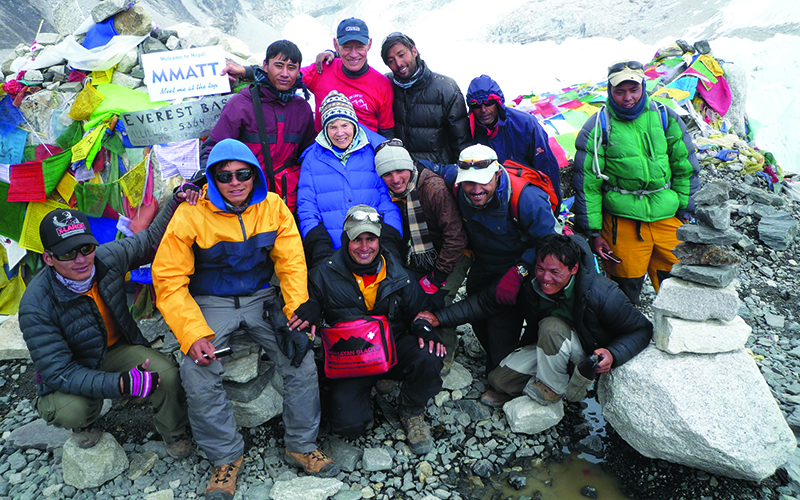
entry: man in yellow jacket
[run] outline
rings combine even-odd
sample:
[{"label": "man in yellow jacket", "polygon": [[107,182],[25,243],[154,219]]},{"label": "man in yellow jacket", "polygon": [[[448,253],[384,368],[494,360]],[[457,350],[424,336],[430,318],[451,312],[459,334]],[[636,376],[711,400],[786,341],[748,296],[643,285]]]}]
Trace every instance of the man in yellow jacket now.
[{"label": "man in yellow jacket", "polygon": [[[237,474],[242,462],[244,442],[236,427],[233,409],[222,385],[225,358],[217,358],[215,351],[227,347],[233,332],[241,328],[261,345],[282,375],[285,389],[283,412],[287,461],[301,465],[309,474],[327,477],[338,474],[340,468],[316,446],[320,415],[318,380],[309,338],[305,333],[287,330],[287,319],[308,299],[306,266],[301,239],[292,214],[278,195],[268,192],[265,177],[256,158],[246,145],[234,139],[226,139],[215,145],[208,158],[206,176],[209,181],[197,206],[177,210],[165,233],[153,265],[153,275],[158,307],[181,345],[180,371],[187,396],[189,417],[195,439],[216,468],[206,491],[206,498],[229,499],[233,497]],[[269,283],[275,275],[280,280],[282,300],[276,288]]]}]

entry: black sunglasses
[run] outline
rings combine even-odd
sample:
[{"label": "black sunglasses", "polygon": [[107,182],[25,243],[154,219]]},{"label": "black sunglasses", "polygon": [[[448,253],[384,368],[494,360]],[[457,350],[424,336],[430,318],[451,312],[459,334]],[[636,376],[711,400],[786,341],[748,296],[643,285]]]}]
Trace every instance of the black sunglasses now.
[{"label": "black sunglasses", "polygon": [[85,244],[77,248],[74,248],[65,254],[61,255],[57,255],[50,251],[47,252],[49,255],[58,261],[71,261],[77,258],[78,252],[83,255],[86,256],[94,252],[97,245],[89,243],[90,244]]},{"label": "black sunglasses", "polygon": [[477,102],[479,101],[473,99],[469,104],[469,108],[473,109],[477,109],[484,105],[486,106],[490,106],[498,104],[498,101],[494,99],[489,99],[485,101],[481,102]]},{"label": "black sunglasses", "polygon": [[626,68],[634,70],[643,70],[644,68],[641,62],[635,61],[629,61],[625,62],[619,62],[614,64],[608,68],[608,75],[621,71]]},{"label": "black sunglasses", "polygon": [[491,166],[498,161],[495,159],[489,159],[487,160],[471,160],[459,161],[458,164],[459,169],[465,170],[474,169],[479,169],[477,170],[485,169]]},{"label": "black sunglasses", "polygon": [[395,147],[404,147],[402,140],[398,138],[395,138],[384,142],[378,145],[375,149],[376,154],[386,147],[388,146]]},{"label": "black sunglasses", "polygon": [[252,169],[242,169],[234,172],[228,171],[219,171],[215,173],[215,180],[220,183],[225,184],[232,182],[234,174],[239,182],[244,182],[249,180],[253,177],[253,173]]}]

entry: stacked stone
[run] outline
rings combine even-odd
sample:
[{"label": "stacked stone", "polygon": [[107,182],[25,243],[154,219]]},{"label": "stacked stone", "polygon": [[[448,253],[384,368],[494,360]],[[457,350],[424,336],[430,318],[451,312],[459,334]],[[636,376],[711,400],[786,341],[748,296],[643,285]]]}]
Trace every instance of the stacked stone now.
[{"label": "stacked stone", "polygon": [[685,224],[677,230],[678,239],[684,241],[672,251],[681,261],[673,267],[671,274],[676,277],[665,281],[653,304],[654,318],[654,339],[657,348],[672,354],[683,352],[706,353],[725,352],[743,348],[752,329],[739,315],[739,298],[733,282],[738,272],[739,258],[730,247],[741,240],[741,235],[730,226],[729,185],[726,181],[716,181],[708,184],[695,195],[697,224]]},{"label": "stacked stone", "polygon": [[600,378],[598,393],[604,417],[631,446],[647,457],[662,459],[734,478],[759,481],[771,475],[791,457],[797,443],[756,363],[743,347],[752,329],[738,315],[740,303],[735,284],[739,259],[728,249],[742,237],[730,227],[729,188],[726,182],[712,182],[696,194],[698,225],[686,225],[678,229],[678,238],[684,241],[673,251],[682,261],[672,269],[673,278],[664,281],[653,305],[655,346],[651,346],[627,363],[613,371],[613,376]]}]

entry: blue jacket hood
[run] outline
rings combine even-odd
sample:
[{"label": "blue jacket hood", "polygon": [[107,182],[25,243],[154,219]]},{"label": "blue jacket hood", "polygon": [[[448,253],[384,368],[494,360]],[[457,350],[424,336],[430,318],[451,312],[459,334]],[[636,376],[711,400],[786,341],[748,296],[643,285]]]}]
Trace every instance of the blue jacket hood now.
[{"label": "blue jacket hood", "polygon": [[251,165],[255,173],[252,196],[249,205],[257,204],[266,198],[268,190],[265,175],[257,159],[251,150],[243,143],[237,140],[228,138],[221,141],[215,145],[209,154],[206,167],[207,189],[208,198],[220,210],[227,211],[225,201],[217,188],[215,179],[212,173],[212,168],[217,162],[237,160]]},{"label": "blue jacket hood", "polygon": [[481,104],[487,100],[499,97],[500,105],[504,108],[505,97],[497,82],[487,75],[482,75],[473,79],[470,84],[466,96],[466,100],[468,105],[474,101]]}]

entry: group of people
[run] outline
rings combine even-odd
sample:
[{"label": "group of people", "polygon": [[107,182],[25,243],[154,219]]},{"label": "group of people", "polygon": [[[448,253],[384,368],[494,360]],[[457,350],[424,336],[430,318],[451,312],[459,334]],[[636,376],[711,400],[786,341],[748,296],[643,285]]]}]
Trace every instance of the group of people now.
[{"label": "group of people", "polygon": [[[480,400],[494,408],[523,393],[542,404],[580,400],[598,375],[631,359],[649,343],[653,326],[635,306],[646,272],[657,287],[674,263],[675,230],[689,202],[696,159],[680,119],[648,100],[642,65],[632,61],[610,66],[608,106],[587,122],[576,141],[575,176],[577,224],[592,240],[561,234],[556,216],[562,199],[558,165],[544,130],[533,116],[506,107],[499,84],[484,74],[472,80],[465,99],[454,80],[429,70],[410,36],[393,32],[382,43],[381,56],[393,73],[383,76],[366,63],[372,42],[365,22],[352,18],[340,22],[332,51],[321,52],[314,64],[304,67],[298,46],[284,39],[268,46],[262,67],[225,66],[225,73],[254,83],[230,99],[203,148],[201,175],[179,188],[148,229],[127,238],[98,246],[85,215],[75,210],[52,211],[39,226],[47,268],[30,283],[20,308],[20,324],[38,373],[37,411],[48,423],[73,430],[73,442],[84,449],[95,445],[103,434],[96,426],[103,398],[145,397],[155,406],[155,425],[172,457],[184,458],[192,449],[186,426],[215,468],[206,491],[206,499],[232,499],[245,447],[221,379],[227,358],[217,356],[239,329],[261,345],[282,377],[285,458],[314,476],[331,477],[341,470],[316,444],[322,414],[333,432],[349,438],[364,434],[372,425],[371,391],[400,381],[397,405],[412,453],[427,454],[434,444],[424,418],[426,405],[440,390],[459,344],[454,327],[469,321],[486,353],[487,390]],[[387,325],[392,363],[367,375],[319,377],[312,349],[314,337],[333,327],[378,317]],[[152,269],[158,307],[180,344],[179,365],[149,348],[126,306],[124,279],[157,247]],[[519,184],[507,160],[542,173],[545,184]],[[612,281],[597,273],[593,253],[600,257]],[[466,277],[467,299],[452,303]],[[320,401],[319,378],[329,387],[326,403]],[[309,89],[318,98],[314,114],[306,100]]]}]

